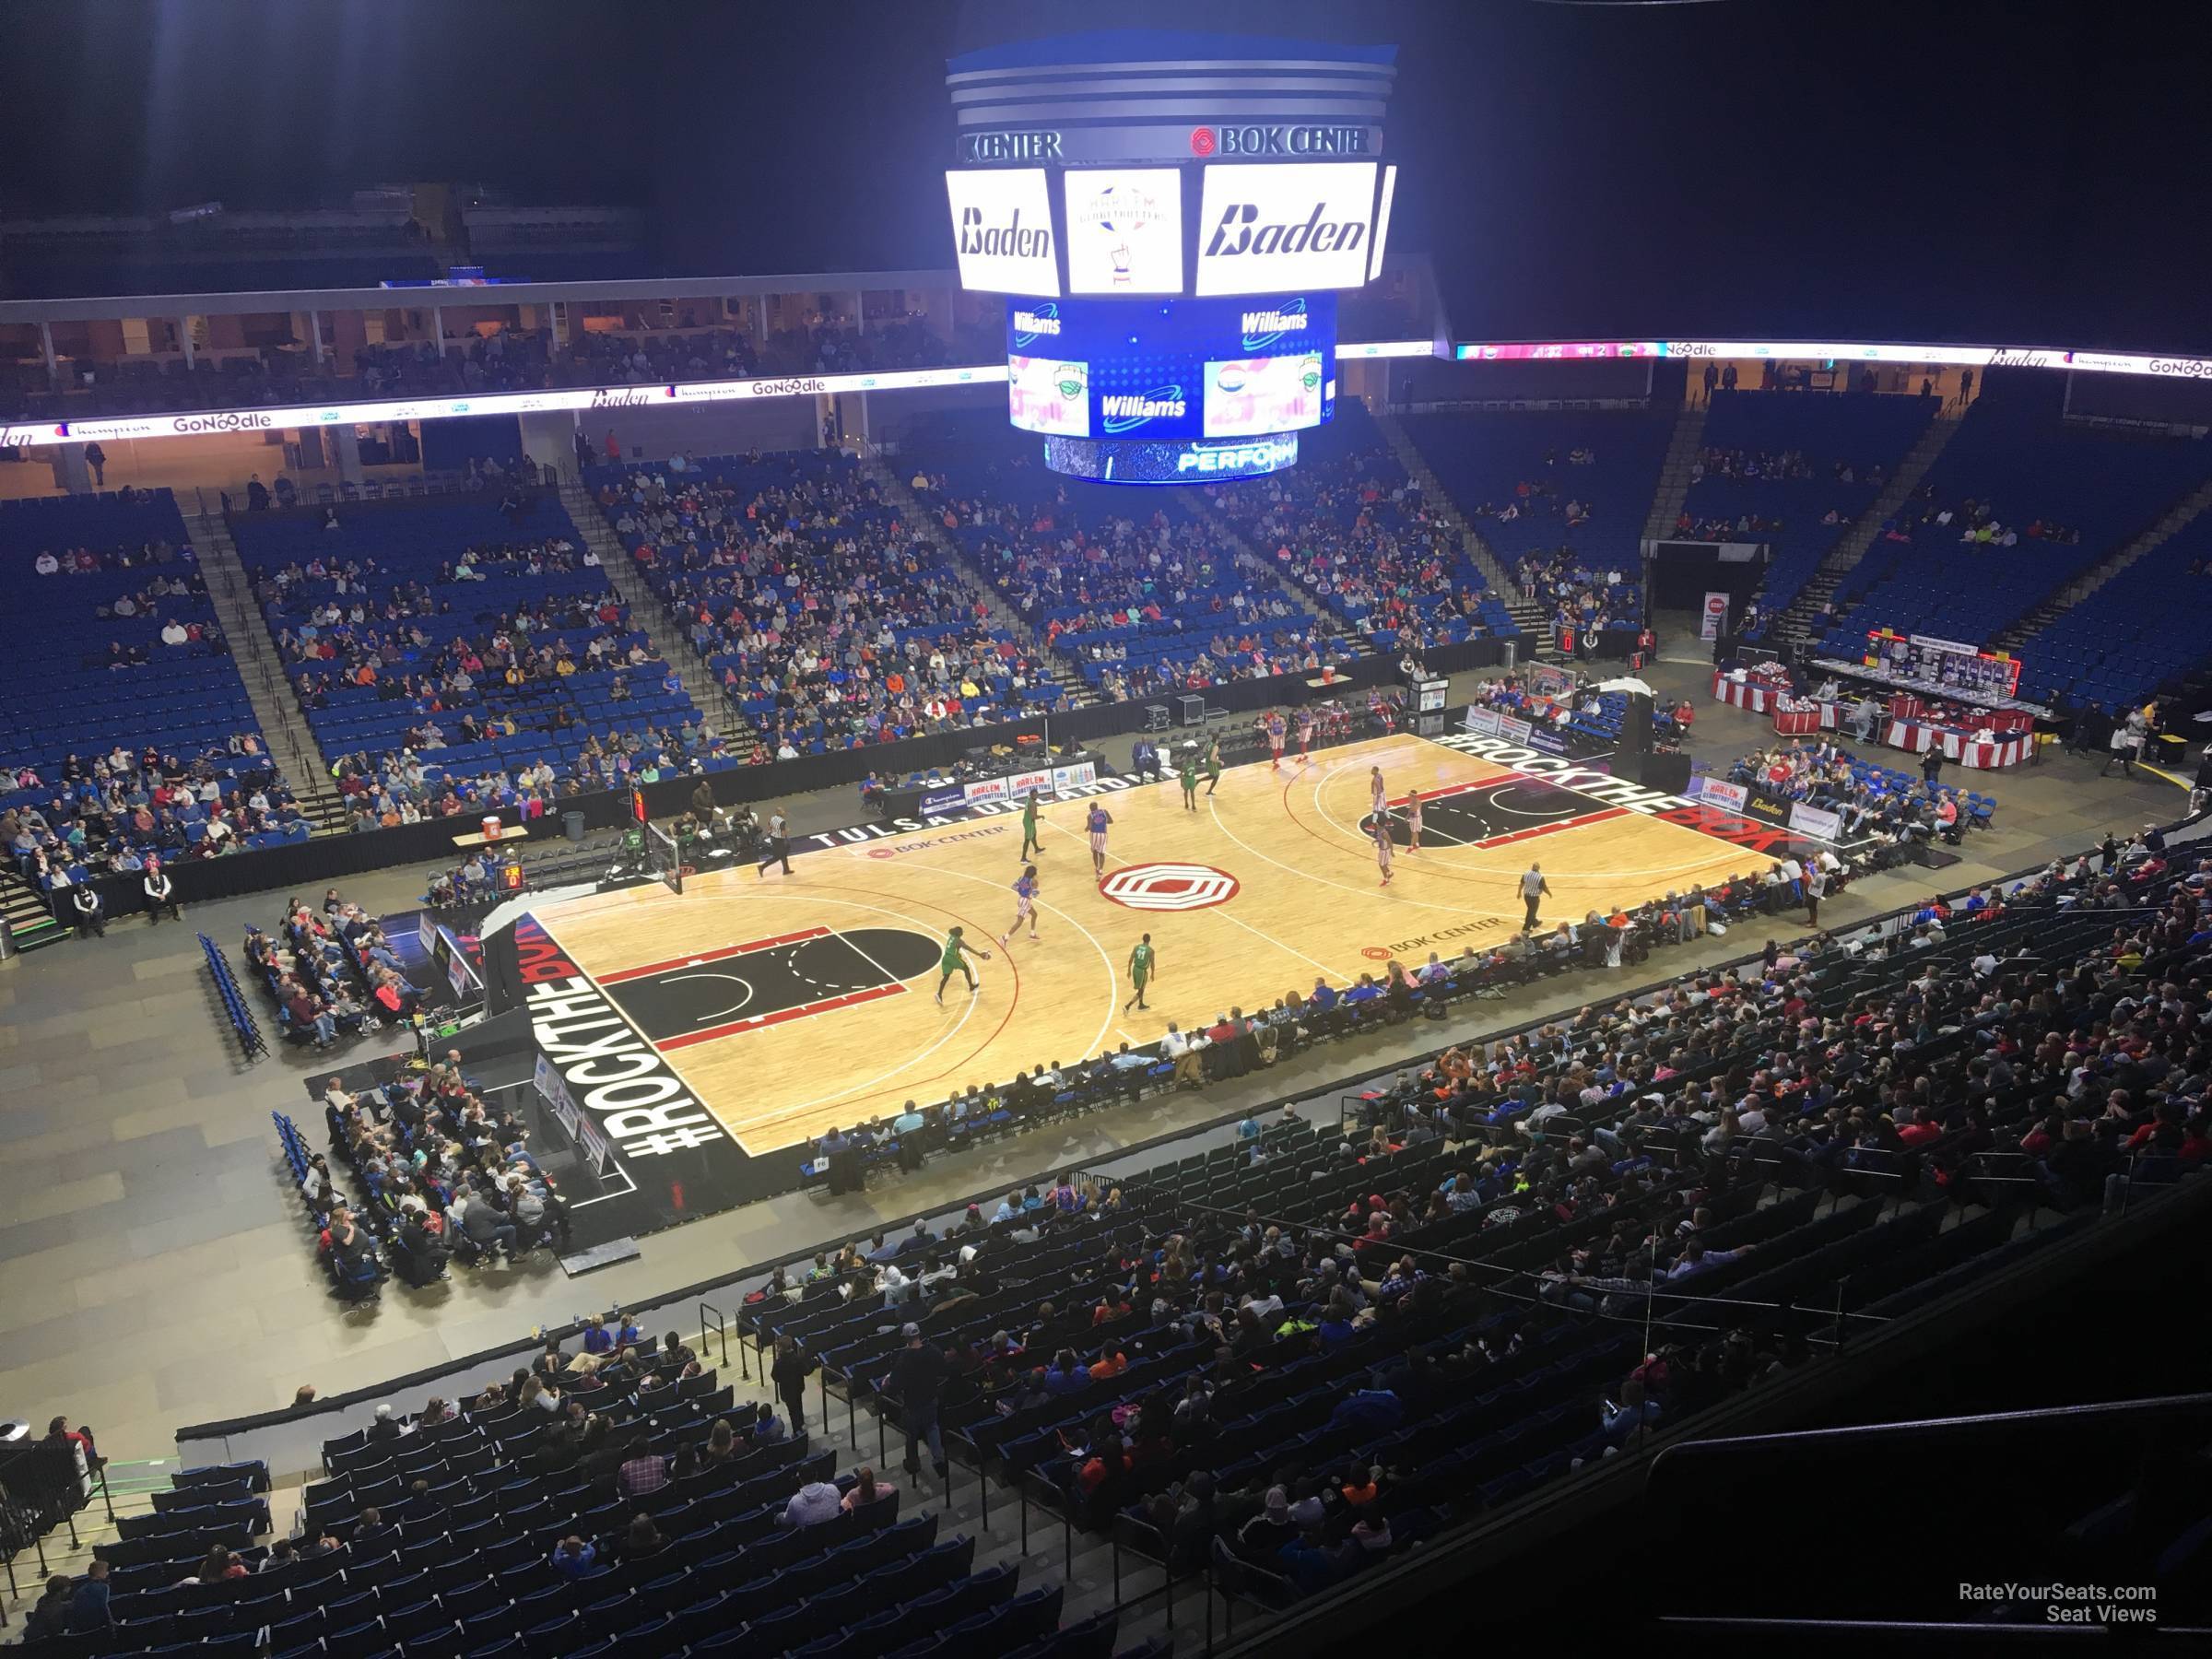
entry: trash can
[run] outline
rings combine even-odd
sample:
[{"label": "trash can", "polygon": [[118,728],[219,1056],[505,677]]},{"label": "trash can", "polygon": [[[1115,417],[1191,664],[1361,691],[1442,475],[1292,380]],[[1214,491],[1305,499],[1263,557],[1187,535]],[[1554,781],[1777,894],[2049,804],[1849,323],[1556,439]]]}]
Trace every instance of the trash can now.
[{"label": "trash can", "polygon": [[1509,675],[1516,669],[1518,651],[1518,639],[1509,638],[1502,641],[1502,657],[1501,667]]},{"label": "trash can", "polygon": [[575,843],[582,843],[585,834],[584,814],[580,810],[564,810],[562,817],[563,832],[568,840]]}]

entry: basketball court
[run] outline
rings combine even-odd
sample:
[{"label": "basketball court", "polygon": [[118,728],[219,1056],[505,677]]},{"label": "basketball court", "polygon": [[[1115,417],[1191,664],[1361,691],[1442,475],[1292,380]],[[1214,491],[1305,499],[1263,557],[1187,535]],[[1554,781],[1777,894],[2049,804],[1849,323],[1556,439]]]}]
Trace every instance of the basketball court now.
[{"label": "basketball court", "polygon": [[[1610,800],[1425,738],[1403,735],[1326,750],[1303,768],[1239,767],[1186,810],[1176,782],[1136,783],[1096,797],[1112,814],[1104,884],[1093,877],[1082,799],[1042,807],[1036,941],[1010,929],[1021,834],[1018,815],[956,822],[799,856],[790,876],[745,868],[688,877],[680,897],[656,885],[547,905],[535,920],[642,1034],[747,1153],[756,1157],[844,1124],[1048,1065],[1073,1065],[1125,1041],[1138,1047],[1239,1006],[1252,1010],[1324,977],[1334,983],[1496,941],[1520,927],[1519,874],[1539,860],[1553,892],[1543,912],[1549,923],[1767,866],[1759,852],[1656,815],[1668,796],[1626,805],[1600,774],[1584,773]],[[1394,879],[1383,888],[1368,827],[1372,768],[1380,766],[1393,807]],[[956,972],[937,1002],[941,943],[955,925],[979,952],[975,994]],[[1130,953],[1147,932],[1158,955],[1147,1009],[1131,1008]],[[1414,788],[1424,795],[1422,849],[1411,851],[1403,804]]]}]

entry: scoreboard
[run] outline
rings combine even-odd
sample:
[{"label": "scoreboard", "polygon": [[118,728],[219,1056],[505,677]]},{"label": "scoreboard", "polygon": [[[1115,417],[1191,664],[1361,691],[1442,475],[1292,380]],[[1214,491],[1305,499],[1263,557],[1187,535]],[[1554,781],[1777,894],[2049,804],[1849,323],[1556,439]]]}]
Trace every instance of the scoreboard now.
[{"label": "scoreboard", "polygon": [[1336,296],[1381,275],[1397,170],[1383,158],[1381,120],[1394,73],[1394,47],[1348,48],[1250,37],[1107,31],[968,54],[949,65],[960,164],[946,172],[948,215],[962,288],[1006,296],[1009,422],[1045,440],[1047,465],[1082,477],[1127,483],[1248,476],[1294,463],[1298,433],[1331,419],[1335,395]]}]

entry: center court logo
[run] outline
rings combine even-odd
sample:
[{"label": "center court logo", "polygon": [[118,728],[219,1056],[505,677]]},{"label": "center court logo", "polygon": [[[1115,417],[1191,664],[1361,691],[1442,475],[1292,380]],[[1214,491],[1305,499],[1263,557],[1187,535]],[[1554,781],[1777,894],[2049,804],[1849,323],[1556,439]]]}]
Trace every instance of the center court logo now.
[{"label": "center court logo", "polygon": [[1145,911],[1182,912],[1208,908],[1227,902],[1240,892],[1240,883],[1227,873],[1210,865],[1173,863],[1153,863],[1127,866],[1110,875],[1100,888],[1103,896],[1127,908]]}]

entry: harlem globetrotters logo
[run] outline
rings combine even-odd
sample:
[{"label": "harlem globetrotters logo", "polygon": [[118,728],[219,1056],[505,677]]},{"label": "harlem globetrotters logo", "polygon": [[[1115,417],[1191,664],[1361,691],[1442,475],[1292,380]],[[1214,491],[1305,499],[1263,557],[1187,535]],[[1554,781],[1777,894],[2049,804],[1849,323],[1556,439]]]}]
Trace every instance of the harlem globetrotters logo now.
[{"label": "harlem globetrotters logo", "polygon": [[1157,195],[1124,174],[1091,191],[1077,217],[1095,225],[1106,235],[1112,283],[1118,286],[1131,284],[1135,266],[1150,235],[1157,235],[1165,217]]}]

